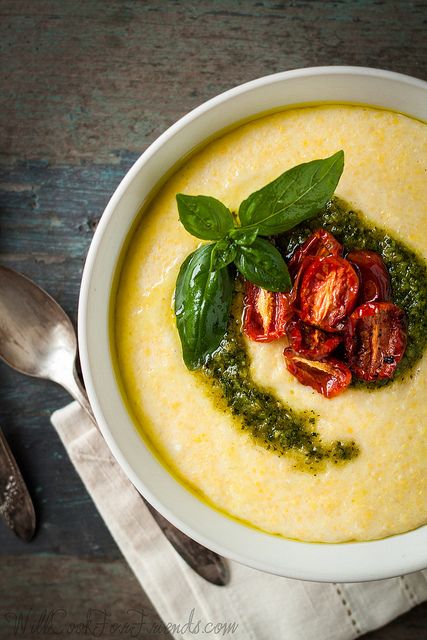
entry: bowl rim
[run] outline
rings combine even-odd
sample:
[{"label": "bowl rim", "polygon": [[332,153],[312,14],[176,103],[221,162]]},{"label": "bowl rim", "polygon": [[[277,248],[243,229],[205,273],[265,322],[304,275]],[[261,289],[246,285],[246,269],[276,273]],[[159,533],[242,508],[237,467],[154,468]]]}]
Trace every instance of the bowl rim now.
[{"label": "bowl rim", "polygon": [[[232,88],[208,100],[187,113],[160,135],[141,155],[124,176],[107,204],[91,243],[83,272],[78,309],[78,330],[81,365],[89,399],[103,436],[113,455],[129,479],[151,504],[171,522],[188,535],[207,547],[233,560],[261,570],[289,577],[308,580],[349,582],[382,579],[427,568],[427,524],[414,530],[382,539],[363,542],[329,543],[304,542],[278,537],[235,522],[224,514],[216,514],[246,530],[246,540],[249,550],[242,551],[242,543],[230,545],[227,539],[213,539],[193,523],[189,525],[177,512],[176,507],[172,508],[162,502],[154,489],[146,484],[132,466],[110,427],[104,411],[104,403],[97,390],[97,386],[103,373],[93,365],[93,332],[89,330],[91,300],[99,280],[96,270],[99,251],[119,203],[131,187],[134,180],[160,149],[188,125],[218,106],[222,105],[236,96],[241,96],[261,87],[298,78],[310,79],[324,75],[340,75],[388,80],[420,89],[427,94],[427,82],[407,75],[375,68],[352,66],[323,66],[298,69],[267,75]],[[260,536],[273,546],[273,554],[266,560],[253,556],[254,550],[259,547]],[[283,564],[283,552],[309,558],[303,567],[285,559]],[[112,275],[117,267],[117,255],[110,265]],[[281,564],[279,567],[272,559],[277,550]],[[206,505],[201,510],[207,518],[206,508],[210,511],[215,511]],[[133,219],[138,214],[135,209]],[[349,561],[349,551],[353,555]]]}]

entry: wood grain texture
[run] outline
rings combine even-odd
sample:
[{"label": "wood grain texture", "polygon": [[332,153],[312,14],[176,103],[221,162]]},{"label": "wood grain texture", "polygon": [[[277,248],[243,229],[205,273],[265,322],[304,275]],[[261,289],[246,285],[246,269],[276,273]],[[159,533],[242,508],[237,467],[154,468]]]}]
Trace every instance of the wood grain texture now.
[{"label": "wood grain texture", "polygon": [[[286,69],[323,64],[350,64],[379,67],[427,78],[426,2],[365,0],[307,1],[204,0],[188,1],[14,0],[0,0],[0,261],[22,271],[44,286],[75,320],[80,279],[87,249],[102,211],[121,178],[142,151],[172,122],[206,99],[241,82]],[[49,382],[30,380],[0,365],[0,421],[30,487],[39,519],[38,535],[27,547],[0,525],[0,607],[54,607],[60,602],[74,612],[103,602],[121,615],[127,605],[142,598],[143,606],[150,608],[75,473],[49,421],[50,413],[68,400],[66,394]],[[427,605],[422,605],[389,626],[368,636],[371,640],[416,640],[427,637]],[[0,637],[9,638],[7,628],[0,613]]]},{"label": "wood grain texture", "polygon": [[41,640],[50,640],[54,637],[65,637],[73,640],[83,637],[100,637],[106,640],[121,638],[140,638],[144,640],[169,639],[170,635],[128,567],[124,561],[101,561],[90,558],[79,558],[64,556],[54,559],[50,556],[33,557],[29,563],[27,556],[17,556],[12,559],[8,558],[2,561],[2,580],[14,585],[13,590],[2,592],[0,602],[0,639],[7,640],[11,638],[37,638]]},{"label": "wood grain texture", "polygon": [[27,2],[22,0],[2,1],[2,48],[7,64],[3,66],[1,108],[5,124],[1,147],[6,161],[39,158],[68,163],[86,159],[90,162],[115,164],[117,150],[140,151],[179,116],[208,98],[239,83],[267,74],[308,65],[351,64],[381,67],[425,77],[425,4],[417,2],[338,1],[334,2],[289,1],[285,2],[216,1],[100,2],[81,0],[67,0]]}]

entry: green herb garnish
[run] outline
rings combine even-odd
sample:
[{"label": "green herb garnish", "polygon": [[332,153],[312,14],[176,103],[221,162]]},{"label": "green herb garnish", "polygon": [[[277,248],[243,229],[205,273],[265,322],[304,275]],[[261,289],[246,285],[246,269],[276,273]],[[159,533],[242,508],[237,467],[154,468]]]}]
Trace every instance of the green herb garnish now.
[{"label": "green herb garnish", "polygon": [[238,247],[235,260],[235,264],[240,273],[248,280],[260,287],[276,292],[285,291],[289,291],[292,285],[291,279],[285,262],[280,252],[267,240],[259,237],[249,246],[242,245]]},{"label": "green herb garnish", "polygon": [[196,251],[189,255],[182,265],[177,280],[175,295],[175,311],[177,326],[181,340],[184,360],[187,367],[192,370],[201,367],[205,362],[208,356],[216,350],[224,336],[228,321],[233,289],[231,274],[228,269],[210,270],[211,256],[216,243],[211,243],[199,247]]},{"label": "green herb garnish", "polygon": [[270,183],[258,191],[252,194],[239,206],[239,217],[242,227],[258,227],[260,235],[273,235],[285,232],[305,220],[315,215],[332,197],[343,170],[344,164],[344,153],[342,150],[328,158],[313,161],[299,165],[287,171]]},{"label": "green herb garnish", "polygon": [[269,236],[282,233],[315,216],[332,197],[343,170],[345,153],[341,150],[330,157],[301,164],[283,173],[276,179],[251,195],[241,203],[237,217],[219,200],[204,195],[195,196],[180,194],[176,196],[180,221],[191,234],[203,240],[214,241],[200,247],[185,260],[178,275],[175,296],[175,312],[178,331],[180,336],[185,364],[191,370],[199,368],[205,364],[208,357],[217,350],[227,330],[232,294],[232,279],[231,268],[233,264],[246,279],[263,288],[273,292],[290,291],[291,279],[285,262],[281,254],[271,242],[259,236]]}]

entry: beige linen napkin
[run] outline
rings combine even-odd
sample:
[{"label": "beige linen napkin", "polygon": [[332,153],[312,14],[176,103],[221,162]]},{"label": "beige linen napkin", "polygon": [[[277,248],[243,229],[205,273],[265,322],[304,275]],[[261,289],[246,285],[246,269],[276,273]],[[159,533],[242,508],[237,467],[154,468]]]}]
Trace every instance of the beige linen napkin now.
[{"label": "beige linen napkin", "polygon": [[166,540],[135,489],[111,454],[103,438],[75,402],[52,414],[52,421],[71,459],[111,533],[134,573],[173,636],[177,638],[214,637],[229,637],[235,640],[347,640],[358,637],[385,624],[427,598],[427,570],[398,578],[368,583],[346,584],[312,583],[283,578],[263,573],[233,562],[231,566],[231,584],[226,587],[218,587],[208,584],[186,565]]}]

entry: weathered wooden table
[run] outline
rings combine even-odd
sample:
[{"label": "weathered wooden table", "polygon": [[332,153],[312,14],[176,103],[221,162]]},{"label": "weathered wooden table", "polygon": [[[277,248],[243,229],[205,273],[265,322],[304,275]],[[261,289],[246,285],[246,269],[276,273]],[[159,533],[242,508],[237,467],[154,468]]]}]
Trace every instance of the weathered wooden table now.
[{"label": "weathered wooden table", "polygon": [[[1,93],[0,170],[0,261],[29,275],[49,291],[75,320],[80,278],[87,249],[100,216],[115,186],[137,157],[167,126],[199,103],[232,86],[269,73],[310,65],[349,64],[381,67],[426,78],[426,3],[372,0],[321,2],[295,0],[287,2],[221,0],[128,2],[97,0],[0,0]],[[71,625],[85,620],[87,609],[99,609],[98,615],[120,625],[130,621],[130,608],[145,611],[144,638],[156,638],[151,626],[159,619],[129,570],[75,472],[49,421],[50,413],[70,399],[55,385],[22,377],[0,365],[0,422],[29,484],[40,524],[33,543],[25,546],[0,525],[0,639],[15,637],[9,613],[32,611],[29,621],[35,623],[45,611],[64,609]],[[371,639],[415,640],[427,637],[427,605],[422,605],[386,627],[369,635]],[[50,637],[47,629],[36,625],[32,631],[40,638]],[[29,626],[18,629],[18,635],[32,635]],[[80,638],[77,629],[67,637]],[[101,637],[118,637],[112,632]]]}]

